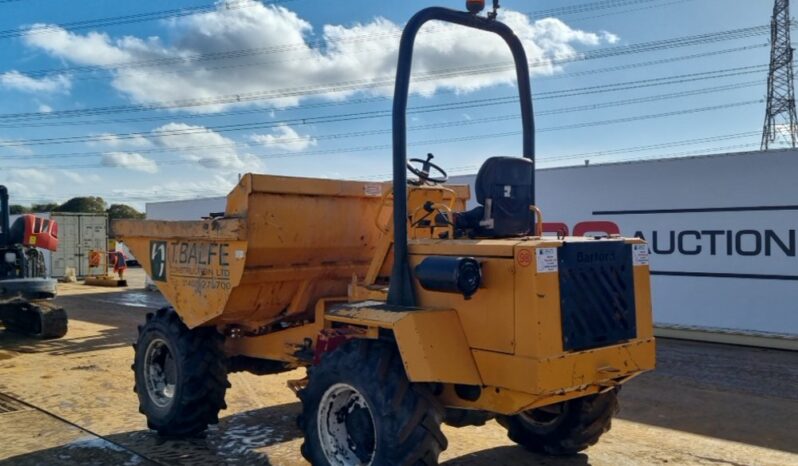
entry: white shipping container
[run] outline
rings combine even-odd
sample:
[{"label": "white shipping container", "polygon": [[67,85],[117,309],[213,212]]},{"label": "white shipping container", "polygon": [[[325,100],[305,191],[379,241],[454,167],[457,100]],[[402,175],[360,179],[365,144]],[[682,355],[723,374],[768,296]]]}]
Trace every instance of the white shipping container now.
[{"label": "white shipping container", "polygon": [[57,222],[59,230],[59,244],[58,251],[52,253],[50,272],[53,277],[64,277],[66,268],[70,267],[74,268],[78,276],[101,275],[105,272],[104,267],[89,268],[88,258],[90,250],[106,251],[108,242],[108,220],[106,214],[77,213],[69,213],[53,212],[50,217]]}]

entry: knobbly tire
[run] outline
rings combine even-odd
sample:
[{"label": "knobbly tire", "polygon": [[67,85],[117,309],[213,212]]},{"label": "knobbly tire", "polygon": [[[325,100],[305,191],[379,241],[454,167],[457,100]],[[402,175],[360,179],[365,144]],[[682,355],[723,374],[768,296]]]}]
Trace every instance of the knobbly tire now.
[{"label": "knobbly tire", "polygon": [[147,417],[148,427],[165,436],[181,437],[194,436],[203,432],[211,424],[217,424],[219,410],[226,409],[225,392],[230,386],[227,377],[227,359],[223,351],[223,336],[213,328],[188,329],[173,309],[167,306],[147,315],[147,323],[139,327],[138,341],[134,344],[135,355],[133,369],[135,376],[134,390],[139,397],[139,411]]},{"label": "knobbly tire", "polygon": [[509,439],[533,452],[550,455],[573,455],[597,443],[601,435],[610,430],[612,417],[619,411],[616,389],[605,393],[574,399],[550,406],[528,411],[514,416],[499,416],[498,422],[507,429]]},{"label": "knobbly tire", "polygon": [[423,465],[437,465],[440,453],[447,448],[447,441],[441,430],[444,409],[426,385],[410,383],[407,379],[402,361],[394,344],[380,341],[353,340],[324,355],[318,365],[310,368],[308,385],[298,393],[304,407],[298,423],[304,434],[304,442],[301,448],[302,455],[314,466],[336,466],[366,464],[374,466]]},{"label": "knobbly tire", "polygon": [[18,300],[0,304],[0,313],[3,317],[3,322],[7,330],[41,339],[51,339],[60,338],[67,334],[68,326],[68,318],[65,310],[46,301],[34,301]]}]

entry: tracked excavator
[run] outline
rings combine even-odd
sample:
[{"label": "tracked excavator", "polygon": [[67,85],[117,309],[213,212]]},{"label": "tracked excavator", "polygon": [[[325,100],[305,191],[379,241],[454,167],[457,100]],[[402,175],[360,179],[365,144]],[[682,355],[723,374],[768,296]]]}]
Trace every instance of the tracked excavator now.
[{"label": "tracked excavator", "polygon": [[0,186],[0,320],[7,331],[20,333],[43,339],[61,338],[67,333],[68,321],[66,311],[51,302],[57,293],[56,280],[46,277],[46,269],[42,250],[56,251],[58,246],[57,225],[54,221],[28,214],[20,216],[12,225],[10,219],[9,196],[6,186]]}]

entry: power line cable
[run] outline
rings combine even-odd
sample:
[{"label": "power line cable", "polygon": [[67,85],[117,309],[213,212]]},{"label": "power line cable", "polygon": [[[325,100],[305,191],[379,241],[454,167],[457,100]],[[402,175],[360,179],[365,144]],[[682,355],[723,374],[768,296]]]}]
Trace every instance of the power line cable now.
[{"label": "power line cable", "polygon": [[[631,163],[641,161],[662,160],[692,155],[709,156],[728,153],[737,149],[743,149],[756,150],[759,142],[706,148],[673,153],[660,154],[653,156],[627,158],[605,163]],[[195,190],[169,189],[154,187],[149,195],[132,195],[128,193],[104,195],[107,200],[118,200],[147,202],[167,196],[172,199],[185,198],[208,197],[207,188],[199,188]],[[448,168],[447,173],[474,173],[480,166],[474,165]],[[388,180],[391,175],[386,173],[379,175],[368,175],[350,178],[354,180]],[[53,197],[43,197],[33,198],[15,197],[15,200],[34,203],[51,200]],[[73,193],[61,195],[65,198],[85,195],[85,193]],[[546,168],[567,168],[568,165],[548,167]],[[220,192],[218,196],[225,196],[228,191]],[[517,154],[507,154],[506,156],[517,156]]]},{"label": "power line cable", "polygon": [[[220,5],[226,10],[234,10],[263,5],[276,5],[290,2],[296,0],[271,0],[267,2],[260,0],[256,1],[240,0],[227,0],[222,3],[215,3],[180,8],[137,13],[112,17],[97,18],[68,22],[25,29],[17,28],[4,30],[0,30],[0,39],[15,37],[32,34],[43,34],[55,32],[63,29],[70,30],[79,30],[136,23],[171,18],[177,18],[220,11]],[[623,7],[636,4],[647,3],[661,0],[637,0],[615,1],[610,0],[595,2],[587,4],[555,8],[533,12],[524,12],[530,16],[565,16],[572,14],[605,9]],[[17,0],[4,0],[1,2],[8,2]]]},{"label": "power line cable", "polygon": [[[753,45],[680,56],[642,62],[625,64],[602,68],[537,77],[535,81],[570,78],[588,75],[593,76],[597,74],[628,70],[643,67],[667,64],[679,61],[703,58],[767,47],[767,42]],[[175,115],[167,115],[121,119],[86,120],[81,121],[40,124],[27,124],[23,126],[71,126],[145,122],[150,121],[173,120]],[[348,99],[339,101],[326,102],[304,103],[298,106],[285,109],[282,111],[299,111],[312,108],[346,106],[390,101],[390,97],[380,96]],[[259,107],[206,114],[182,114],[181,119],[222,117],[235,115],[254,114],[272,111],[272,109]],[[12,121],[53,120],[59,120],[65,118],[79,117],[83,115],[65,116],[49,113],[40,113],[28,118],[19,118]],[[455,90],[441,89],[438,94],[455,94]],[[0,127],[18,127],[21,125],[5,124],[0,124]]]},{"label": "power line cable", "polygon": [[[260,100],[268,100],[355,91],[389,86],[393,86],[393,77],[386,77],[379,81],[371,79],[347,81],[329,84],[325,86],[308,86],[226,95],[210,98],[181,100],[147,105],[135,105],[129,106],[121,105],[70,110],[60,110],[49,112],[31,112],[4,114],[0,114],[0,120],[17,120],[40,117],[49,118],[56,116],[63,117],[101,115],[111,113],[118,113],[163,110],[179,108],[192,108],[213,105],[219,105],[249,102]],[[446,78],[469,76],[499,71],[504,71],[510,68],[504,66],[480,69],[479,67],[452,68],[418,74],[414,76],[415,81],[422,82]]]},{"label": "power line cable", "polygon": [[[666,142],[649,145],[637,146],[599,151],[564,155],[558,156],[543,156],[536,159],[537,163],[559,162],[557,161],[590,158],[599,158],[626,153],[633,153],[664,149],[668,148],[700,144],[745,138],[759,135],[759,131],[753,131],[706,137]],[[480,167],[476,165],[469,165],[458,167],[447,167],[447,173],[454,173],[458,171],[475,171]],[[362,176],[357,179],[370,179],[389,178],[391,173]]]},{"label": "power line cable", "polygon": [[228,0],[219,4],[215,3],[207,5],[192,6],[173,9],[146,12],[110,17],[81,20],[49,25],[36,26],[26,29],[19,28],[0,30],[0,39],[51,33],[65,29],[70,31],[128,24],[171,18],[176,18],[218,11],[219,5],[224,5],[224,9],[231,10],[246,8],[264,4],[270,5],[291,2],[296,0],[270,0],[266,2],[262,0],[257,1],[239,0]]},{"label": "power line cable", "polygon": [[604,13],[583,17],[572,18],[568,20],[571,24],[610,16],[623,15],[627,15],[632,13],[671,6],[691,2],[696,0],[676,0],[668,2],[654,5],[646,6],[624,10]]},{"label": "power line cable", "polygon": [[[593,106],[600,108],[676,98],[740,88],[755,84],[756,81],[746,82],[673,93],[600,103]],[[204,150],[239,147],[245,150],[261,144],[232,142],[222,144],[182,146],[181,150]],[[73,152],[37,155],[37,159],[52,158],[91,157],[101,156],[113,150],[86,152]],[[464,107],[477,107],[501,99],[501,103],[515,103],[516,95],[499,98],[479,99],[463,102],[455,102],[456,105]],[[330,118],[336,117],[347,121],[359,118],[367,118],[388,117],[392,114],[390,110],[363,112],[356,114],[331,116]],[[438,104],[426,106],[409,107],[408,114],[424,113],[429,111],[452,110],[452,104]],[[175,151],[169,147],[149,148],[128,149],[141,154],[154,154]],[[0,160],[29,159],[30,155],[0,156]],[[559,108],[537,113],[540,115],[563,113],[563,108]],[[270,127],[277,127],[292,122],[287,120],[269,122]],[[574,107],[565,107],[572,111],[585,111],[587,106],[583,105]],[[300,139],[285,140],[281,139],[276,143],[295,142]],[[118,138],[104,135],[114,141],[118,141]],[[318,124],[324,120],[316,120],[311,123]],[[144,134],[151,135],[151,133],[140,133]]]},{"label": "power line cable", "polygon": [[[537,112],[537,115],[561,113],[602,108],[661,100],[684,96],[697,95],[743,88],[758,85],[760,81],[750,81],[746,82],[730,84],[694,90],[624,100],[619,103],[612,103],[589,104],[577,107],[567,107],[546,112]],[[253,124],[265,125],[261,128],[271,128],[281,126],[301,126],[323,124],[354,120],[391,117],[391,109],[370,111],[322,116],[309,116],[258,123]],[[505,96],[459,101],[448,103],[408,107],[408,113],[412,114],[466,109],[516,103],[517,95],[511,94]],[[64,126],[78,126],[123,123],[138,123],[165,120],[175,120],[174,115],[167,116],[102,120],[34,123],[30,121],[15,123],[0,123],[0,128],[26,128]],[[263,109],[225,112],[211,115],[189,115],[194,118],[227,116],[258,113],[262,113]],[[570,89],[566,91],[568,95],[562,97],[571,97],[578,95],[602,93],[591,88],[586,92],[578,93]],[[615,92],[622,90],[639,88],[639,85],[614,87],[604,92]],[[556,94],[548,95],[544,94],[537,97],[542,101],[561,97]],[[658,83],[658,85],[671,85],[671,82]],[[109,139],[117,136],[108,134]],[[686,81],[678,80],[679,84]],[[180,118],[186,120],[185,115]],[[710,78],[717,79],[716,75]]]},{"label": "power line cable", "polygon": [[[289,120],[284,120],[280,122],[266,122],[242,123],[176,130],[149,132],[139,132],[106,134],[95,136],[73,136],[7,141],[0,142],[0,147],[14,147],[32,145],[111,141],[149,137],[167,137],[201,133],[238,131],[271,128],[285,124]],[[743,75],[757,72],[763,66],[749,66],[723,70],[695,73],[659,78],[653,78],[623,83],[616,83],[541,93],[536,97],[538,101],[542,100],[623,90],[636,89],[667,84],[680,84],[700,80]],[[491,98],[472,101],[426,106],[427,111],[437,111],[432,109],[456,109],[469,108],[478,103],[495,102],[497,98]],[[358,119],[356,114],[340,115],[336,121],[346,121],[350,119]],[[381,114],[385,115],[387,111],[372,111],[359,114],[377,115]],[[311,121],[315,121],[310,116],[299,120]],[[330,118],[336,117],[319,117],[315,119]],[[509,96],[502,99],[508,100]],[[424,109],[415,108],[420,111]]]},{"label": "power line cable", "polygon": [[532,13],[532,16],[545,17],[577,14],[610,8],[620,8],[632,5],[646,4],[663,0],[605,0],[587,3],[581,3],[559,7],[539,10]]},{"label": "power line cable", "polygon": [[[323,39],[314,41],[245,49],[239,49],[186,56],[172,57],[135,61],[121,62],[113,64],[76,66],[51,69],[22,71],[26,76],[38,78],[55,75],[96,72],[101,71],[117,71],[132,68],[139,68],[182,65],[199,62],[230,59],[290,52],[307,48],[329,46],[330,42]],[[603,56],[614,56],[627,53],[641,53],[638,51],[658,50],[664,47],[678,47],[715,42],[721,40],[733,40],[769,33],[769,25],[762,25],[700,34],[597,49],[558,58],[553,64],[563,64],[578,60],[585,55],[585,60],[593,59]],[[332,42],[356,42],[371,41],[385,37],[398,37],[398,33],[371,33],[339,39]],[[551,61],[543,59],[542,63],[531,62],[530,66],[548,66]],[[257,65],[270,65],[278,62],[262,62]],[[225,69],[225,67],[219,67],[215,69]],[[240,65],[227,66],[234,67]]]},{"label": "power line cable", "polygon": [[[632,117],[594,121],[540,128],[538,132],[542,133],[632,122],[636,122],[682,115],[723,110],[761,103],[761,101],[744,101],[712,106],[700,107],[662,113],[639,115]],[[263,159],[295,157],[311,155],[328,154],[339,154],[369,150],[388,149],[390,145],[381,146],[366,146],[366,148],[350,148],[303,152],[290,152],[254,155]],[[464,126],[515,119],[519,119],[521,115],[504,115],[467,121],[458,121],[415,126],[407,129],[413,131]],[[433,139],[422,143],[429,145],[515,136],[520,135],[522,131],[510,131],[443,139]],[[383,134],[390,134],[391,128],[344,133],[336,133],[327,135],[317,136],[317,139],[334,140]],[[95,168],[116,168],[96,164],[86,165],[72,165],[58,166],[53,165],[25,167],[8,167],[17,169],[28,168],[33,168],[45,170],[56,169]],[[154,163],[158,165],[176,165],[197,163],[196,159],[195,160],[149,161],[138,164],[132,163],[128,166],[147,165]],[[283,144],[294,141],[293,137],[282,140]],[[175,148],[173,152],[181,152],[181,148]],[[411,145],[421,145],[422,142],[415,142]],[[214,156],[206,159],[215,159]]]}]

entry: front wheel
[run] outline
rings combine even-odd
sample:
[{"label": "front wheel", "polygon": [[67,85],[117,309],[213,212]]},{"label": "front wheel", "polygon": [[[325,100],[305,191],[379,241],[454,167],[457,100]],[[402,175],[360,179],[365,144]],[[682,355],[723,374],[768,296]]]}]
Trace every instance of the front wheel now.
[{"label": "front wheel", "polygon": [[320,364],[310,369],[308,386],[299,393],[303,406],[300,426],[304,432],[303,456],[314,465],[346,466],[357,465],[436,465],[439,455],[448,445],[440,427],[445,411],[426,386],[409,382],[400,357],[394,345],[384,342],[353,340],[324,356]]},{"label": "front wheel", "polygon": [[496,420],[505,427],[511,440],[533,452],[552,455],[573,455],[597,443],[600,437],[611,428],[612,417],[618,412],[617,390],[614,389],[605,393],[588,396],[526,411],[514,416],[501,416]]},{"label": "front wheel", "polygon": [[147,417],[148,427],[165,436],[192,436],[204,431],[208,425],[218,423],[218,412],[226,407],[224,399],[226,390],[230,385],[227,379],[227,359],[222,349],[223,337],[213,328],[188,329],[172,308],[162,308],[155,313],[148,314],[146,324],[139,327],[139,337],[134,345],[135,353],[133,368],[135,376],[135,389],[140,403],[139,411]]}]

